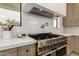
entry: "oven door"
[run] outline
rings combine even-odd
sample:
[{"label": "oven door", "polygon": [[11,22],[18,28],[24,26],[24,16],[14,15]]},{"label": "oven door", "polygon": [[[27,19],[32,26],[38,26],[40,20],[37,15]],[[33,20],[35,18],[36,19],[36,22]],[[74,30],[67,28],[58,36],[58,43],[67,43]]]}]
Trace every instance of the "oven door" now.
[{"label": "oven door", "polygon": [[44,56],[56,56],[56,50],[52,50],[54,51],[51,51],[43,55]]},{"label": "oven door", "polygon": [[44,56],[56,56],[56,52],[51,53]]},{"label": "oven door", "polygon": [[67,54],[67,46],[64,47],[58,50],[56,50],[56,56],[66,56]]}]

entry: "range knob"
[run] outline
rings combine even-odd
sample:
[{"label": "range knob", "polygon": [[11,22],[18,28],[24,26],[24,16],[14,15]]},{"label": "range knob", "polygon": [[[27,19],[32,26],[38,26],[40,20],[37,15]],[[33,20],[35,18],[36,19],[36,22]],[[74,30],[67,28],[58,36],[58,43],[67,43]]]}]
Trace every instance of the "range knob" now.
[{"label": "range knob", "polygon": [[52,48],[53,46],[54,45],[50,45],[49,48]]},{"label": "range knob", "polygon": [[43,50],[46,50],[46,47],[43,47]]},{"label": "range knob", "polygon": [[57,48],[57,43],[53,44],[53,47],[56,48]]},{"label": "range knob", "polygon": [[46,49],[49,49],[49,46],[46,46]]},{"label": "range knob", "polygon": [[41,48],[39,48],[39,52],[43,51],[43,49]]}]

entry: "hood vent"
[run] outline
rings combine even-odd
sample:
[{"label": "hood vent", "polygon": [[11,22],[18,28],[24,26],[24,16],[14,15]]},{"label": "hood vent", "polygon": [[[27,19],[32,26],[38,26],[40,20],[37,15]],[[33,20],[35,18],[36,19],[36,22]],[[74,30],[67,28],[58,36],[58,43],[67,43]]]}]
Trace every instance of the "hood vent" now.
[{"label": "hood vent", "polygon": [[41,16],[51,18],[53,18],[54,14],[51,13],[47,11],[34,7],[29,11],[29,13]]},{"label": "hood vent", "polygon": [[57,16],[64,16],[54,11],[44,7],[38,4],[34,3],[26,3],[21,5],[23,6],[22,10],[23,12],[36,15],[45,17],[49,18],[53,18]]}]

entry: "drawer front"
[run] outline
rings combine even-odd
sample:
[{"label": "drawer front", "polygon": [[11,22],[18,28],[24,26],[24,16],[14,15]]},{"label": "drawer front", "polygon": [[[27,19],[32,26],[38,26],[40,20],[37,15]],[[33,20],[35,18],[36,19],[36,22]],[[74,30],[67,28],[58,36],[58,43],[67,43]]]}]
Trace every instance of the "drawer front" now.
[{"label": "drawer front", "polygon": [[18,56],[30,56],[31,54],[31,48],[30,50],[31,46],[22,46],[24,47],[19,47],[18,50]]},{"label": "drawer front", "polygon": [[36,56],[36,44],[32,44],[34,45],[31,45],[31,56]]},{"label": "drawer front", "polygon": [[76,53],[79,53],[79,36],[76,36]]},{"label": "drawer front", "polygon": [[17,56],[17,48],[13,48],[15,49],[12,49],[0,51],[0,56]]},{"label": "drawer front", "polygon": [[32,45],[23,46],[18,48],[18,56],[35,56],[36,54],[36,44],[30,44]]}]

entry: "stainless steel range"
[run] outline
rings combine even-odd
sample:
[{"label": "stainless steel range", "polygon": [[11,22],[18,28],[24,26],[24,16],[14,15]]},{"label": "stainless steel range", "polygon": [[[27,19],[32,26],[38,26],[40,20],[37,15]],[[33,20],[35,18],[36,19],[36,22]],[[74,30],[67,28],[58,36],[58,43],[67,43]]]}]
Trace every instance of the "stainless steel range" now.
[{"label": "stainless steel range", "polygon": [[37,34],[29,34],[29,36],[37,40],[37,55],[40,56],[63,56],[67,54],[67,37],[61,35],[57,35],[49,33],[41,33]]}]

